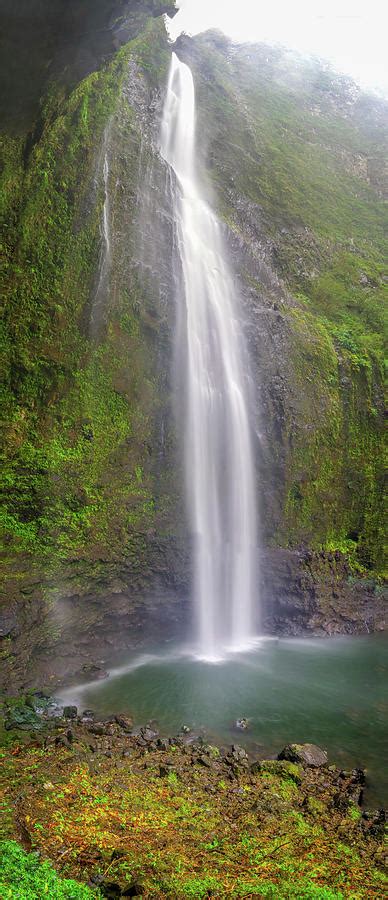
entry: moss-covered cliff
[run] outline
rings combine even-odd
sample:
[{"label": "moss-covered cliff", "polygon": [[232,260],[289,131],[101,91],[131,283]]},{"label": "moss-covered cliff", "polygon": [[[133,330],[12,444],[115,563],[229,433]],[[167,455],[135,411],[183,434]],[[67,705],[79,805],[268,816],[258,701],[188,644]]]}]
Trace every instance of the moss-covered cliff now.
[{"label": "moss-covered cliff", "polygon": [[[170,377],[173,320],[172,230],[165,169],[156,150],[159,118],[170,52],[161,18],[152,17],[166,4],[124,4],[127,16],[114,17],[85,77],[77,83],[76,53],[62,69],[60,52],[50,78],[39,76],[43,99],[38,113],[35,93],[26,111],[3,129],[1,194],[5,258],[4,386],[5,435],[2,498],[4,585],[1,625],[4,659],[16,679],[25,683],[27,657],[34,651],[48,677],[68,670],[69,637],[78,635],[77,660],[98,646],[135,641],[151,615],[167,627],[184,615],[190,580]],[[198,154],[221,217],[243,298],[252,363],[252,404],[257,420],[258,487],[264,544],[271,548],[263,558],[264,592],[276,598],[291,592],[302,606],[301,624],[346,586],[347,609],[360,602],[348,576],[382,568],[381,508],[382,380],[381,326],[383,193],[382,124],[386,108],[317,64],[306,65],[267,47],[235,47],[215,34],[178,42],[178,51],[195,69],[201,140]],[[367,601],[374,602],[374,582],[369,581]],[[81,643],[88,632],[89,650]]]},{"label": "moss-covered cliff", "polygon": [[[141,29],[114,57],[69,92],[60,79],[52,82],[40,113],[40,134],[32,146],[26,134],[3,133],[2,220],[4,224],[5,304],[2,338],[4,383],[2,401],[5,422],[2,481],[3,588],[2,627],[5,659],[12,657],[12,636],[22,636],[29,626],[31,645],[48,646],[62,638],[57,603],[65,597],[120,590],[129,581],[132,592],[148,596],[156,592],[159,578],[167,586],[177,584],[179,514],[175,508],[176,489],[171,487],[170,433],[172,426],[168,381],[170,352],[166,335],[171,326],[171,309],[167,311],[162,291],[152,292],[139,263],[139,242],[143,216],[138,183],[152,160],[153,106],[166,79],[170,55],[163,20],[142,14]],[[101,275],[106,250],[103,224],[105,203],[110,203],[111,248],[107,283],[103,285]],[[78,632],[94,627],[86,601]]]},{"label": "moss-covered cliff", "polygon": [[[190,42],[181,38],[180,51],[195,66],[204,160],[208,166],[220,212],[232,231],[231,242],[241,240],[238,264],[252,316],[262,313],[261,336],[252,339],[256,381],[263,386],[261,428],[266,433],[266,448],[259,450],[264,480],[272,482],[280,493],[274,505],[267,487],[263,487],[263,527],[268,541],[290,546],[302,543],[331,550],[340,549],[365,568],[382,567],[383,300],[384,296],[384,226],[387,220],[384,199],[384,149],[387,125],[387,105],[374,98],[363,96],[353,83],[318,62],[301,61],[284,52],[264,46],[234,46],[215,33]],[[267,313],[272,307],[272,323]]]}]

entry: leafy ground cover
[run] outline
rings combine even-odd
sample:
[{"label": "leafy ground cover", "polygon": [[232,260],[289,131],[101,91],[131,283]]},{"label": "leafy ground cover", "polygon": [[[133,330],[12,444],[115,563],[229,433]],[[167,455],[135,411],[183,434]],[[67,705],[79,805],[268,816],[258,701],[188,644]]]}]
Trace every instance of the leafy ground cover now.
[{"label": "leafy ground cover", "polygon": [[70,879],[62,879],[58,877],[52,866],[48,861],[40,862],[38,854],[27,854],[15,841],[5,841],[0,844],[0,886],[1,896],[6,900],[16,897],[20,900],[30,900],[34,897],[39,898],[47,896],[54,900],[89,900],[93,895],[89,888]]},{"label": "leafy ground cover", "polygon": [[[10,897],[42,897],[45,893],[32,893],[45,877],[58,893],[47,891],[49,897],[88,897],[87,893],[65,893],[78,888],[55,882],[51,867],[39,867],[36,856],[25,857],[8,841],[18,839],[28,851],[52,860],[59,875],[89,884],[100,896],[189,897],[251,897],[318,900],[383,898],[385,882],[382,869],[381,814],[364,815],[359,806],[359,772],[341,772],[334,766],[308,768],[275,759],[253,764],[239,747],[221,751],[198,740],[187,745],[182,737],[162,742],[149,728],[134,736],[117,723],[61,722],[39,738],[13,741],[2,751],[3,837],[3,880]],[[17,893],[13,864],[20,857],[22,873],[32,886],[30,894]]]}]

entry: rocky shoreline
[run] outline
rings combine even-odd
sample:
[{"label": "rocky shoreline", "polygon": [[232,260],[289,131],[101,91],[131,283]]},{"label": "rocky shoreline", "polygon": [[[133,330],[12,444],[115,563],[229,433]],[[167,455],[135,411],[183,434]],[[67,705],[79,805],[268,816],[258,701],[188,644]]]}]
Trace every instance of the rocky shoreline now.
[{"label": "rocky shoreline", "polygon": [[19,841],[27,852],[34,850],[51,859],[59,872],[88,884],[96,896],[113,899],[120,896],[169,897],[234,897],[378,898],[383,896],[383,865],[387,861],[383,845],[385,811],[362,809],[365,774],[362,769],[342,770],[331,764],[325,751],[311,744],[285,746],[274,759],[256,759],[237,743],[225,748],[215,747],[185,726],[177,737],[161,737],[154,723],[135,729],[131,718],[120,714],[98,722],[90,709],[80,714],[74,705],[60,709],[50,698],[37,694],[6,707],[3,755],[5,819],[2,836]]}]

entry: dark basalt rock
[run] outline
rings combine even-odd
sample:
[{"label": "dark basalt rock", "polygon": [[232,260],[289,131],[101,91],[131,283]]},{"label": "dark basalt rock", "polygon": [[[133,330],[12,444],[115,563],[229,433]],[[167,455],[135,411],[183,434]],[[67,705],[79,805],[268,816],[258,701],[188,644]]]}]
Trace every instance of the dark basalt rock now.
[{"label": "dark basalt rock", "polygon": [[141,883],[137,882],[132,882],[131,884],[124,888],[121,894],[122,897],[127,897],[142,896],[144,892],[144,889]]},{"label": "dark basalt rock", "polygon": [[164,764],[160,765],[159,770],[159,776],[162,778],[168,777],[168,775],[174,771],[174,764],[166,759]]},{"label": "dark basalt rock", "polygon": [[82,677],[85,678],[85,677],[93,679],[104,679],[109,677],[108,671],[98,665],[94,664],[85,664],[82,668]]},{"label": "dark basalt rock", "polygon": [[249,721],[247,718],[243,717],[241,718],[240,718],[235,721],[235,725],[234,727],[239,730],[247,730],[249,726]]},{"label": "dark basalt rock", "polygon": [[130,732],[133,727],[133,720],[130,716],[120,715],[115,715],[115,722],[125,731]]},{"label": "dark basalt rock", "polygon": [[337,795],[335,795],[333,802],[336,807],[345,810],[352,805],[361,805],[363,796],[363,790],[366,782],[365,771],[357,768],[349,771],[345,770],[340,771],[338,779],[338,785],[340,789]]},{"label": "dark basalt rock", "polygon": [[113,724],[109,723],[96,723],[92,723],[92,724],[88,726],[88,732],[95,735],[100,736],[107,736],[112,737],[117,731]]},{"label": "dark basalt rock", "polygon": [[387,815],[385,809],[378,809],[380,810],[366,811],[362,814],[361,826],[366,836],[383,837],[385,833]]},{"label": "dark basalt rock", "polygon": [[77,711],[77,706],[73,705],[69,705],[64,707],[63,712],[63,717],[65,718],[72,719],[76,719],[77,717],[78,709]]},{"label": "dark basalt rock", "polygon": [[3,610],[0,614],[0,638],[16,637],[20,632],[20,623],[19,623],[16,609],[10,607],[9,609]]},{"label": "dark basalt rock", "polygon": [[148,726],[140,729],[140,735],[143,740],[147,743],[153,742],[157,740],[159,736],[159,732],[156,730],[154,730]]},{"label": "dark basalt rock", "polygon": [[327,765],[328,761],[328,756],[326,751],[313,744],[308,743],[304,744],[287,744],[278,756],[278,760],[286,760],[294,763],[298,763],[304,766],[313,767],[318,767]]},{"label": "dark basalt rock", "polygon": [[[0,28],[2,36],[2,50],[0,67],[1,79],[4,86],[4,96],[0,108],[0,119],[5,120],[6,124],[20,121],[25,126],[33,122],[39,108],[39,100],[50,78],[60,78],[69,88],[110,58],[117,49],[140,32],[149,17],[156,17],[167,13],[171,18],[178,12],[174,3],[154,0],[84,0],[80,3],[75,0],[30,0],[16,4],[9,0],[2,0],[0,16]],[[14,65],[15,55],[18,59],[18,66]]]},{"label": "dark basalt rock", "polygon": [[206,756],[199,756],[195,761],[199,764],[207,768],[211,769],[213,764],[210,758]]},{"label": "dark basalt rock", "polygon": [[225,755],[224,761],[231,767],[232,771],[238,771],[238,768],[242,766],[244,768],[248,767],[249,760],[247,752],[243,748],[236,744],[233,744],[230,752]]},{"label": "dark basalt rock", "polygon": [[120,898],[122,896],[120,884],[113,882],[104,882],[99,885],[100,891],[103,897],[107,898],[107,900],[116,900],[116,898]]}]

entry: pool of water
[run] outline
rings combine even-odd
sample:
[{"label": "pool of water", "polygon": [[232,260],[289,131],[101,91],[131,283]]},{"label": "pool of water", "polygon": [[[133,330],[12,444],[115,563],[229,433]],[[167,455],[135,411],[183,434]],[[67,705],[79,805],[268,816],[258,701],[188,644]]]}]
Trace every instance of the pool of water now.
[{"label": "pool of water", "polygon": [[[362,637],[329,639],[265,639],[251,652],[244,655],[234,655],[215,665],[196,660],[183,648],[169,648],[127,660],[121,667],[111,670],[109,679],[67,691],[67,702],[71,699],[82,708],[92,708],[99,717],[119,712],[131,714],[136,726],[155,719],[162,734],[174,735],[185,725],[205,733],[208,740],[221,744],[236,742],[261,755],[275,754],[288,742],[312,742],[328,749],[330,761],[342,767],[366,767],[368,778],[367,805],[381,805],[388,802],[387,741],[388,700],[387,696],[388,636],[380,634]],[[248,731],[236,730],[235,723],[242,716],[249,720]]]}]

